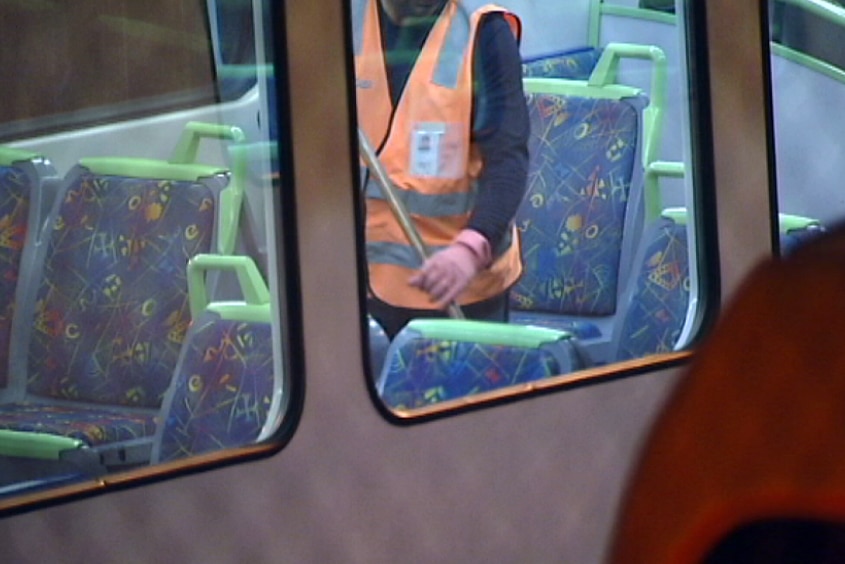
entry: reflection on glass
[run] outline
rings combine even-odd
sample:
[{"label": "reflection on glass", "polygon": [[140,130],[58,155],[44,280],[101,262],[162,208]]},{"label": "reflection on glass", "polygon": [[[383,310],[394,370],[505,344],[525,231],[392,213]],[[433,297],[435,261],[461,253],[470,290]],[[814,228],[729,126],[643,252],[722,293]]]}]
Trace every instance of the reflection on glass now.
[{"label": "reflection on glass", "polygon": [[639,7],[659,11],[670,13],[675,13],[675,0],[639,0]]},{"label": "reflection on glass", "polygon": [[779,215],[780,249],[784,255],[845,217],[845,200],[837,188],[842,177],[839,153],[840,139],[845,123],[842,113],[845,108],[845,58],[841,47],[845,32],[845,11],[839,2],[828,0],[771,0],[768,4],[770,26],[773,115]]},{"label": "reflection on glass", "polygon": [[[261,215],[272,207],[272,137],[255,125],[255,114],[268,124],[267,73],[272,61],[263,60],[263,14],[254,14],[252,1],[226,2],[226,10],[214,11],[214,3],[161,1],[142,4],[128,1],[107,3],[3,3],[0,8],[0,34],[7,40],[0,56],[4,68],[23,71],[7,75],[0,118],[0,286],[0,504],[15,495],[263,441],[274,433],[285,407],[278,316],[273,217]],[[224,47],[228,72],[241,63],[250,77],[239,92],[231,87],[232,73],[217,73],[221,41],[231,45],[235,31],[227,17],[240,24],[240,52]],[[219,92],[234,102],[227,106],[216,103]]]},{"label": "reflection on glass", "polygon": [[595,1],[558,3],[504,2],[505,9],[478,9],[457,1],[351,0],[358,122],[362,130],[361,155],[369,286],[368,309],[376,389],[385,404],[402,417],[530,389],[579,370],[681,348],[689,341],[697,298],[695,267],[687,251],[692,245],[691,183],[684,28],[673,16],[652,17],[653,11]]}]

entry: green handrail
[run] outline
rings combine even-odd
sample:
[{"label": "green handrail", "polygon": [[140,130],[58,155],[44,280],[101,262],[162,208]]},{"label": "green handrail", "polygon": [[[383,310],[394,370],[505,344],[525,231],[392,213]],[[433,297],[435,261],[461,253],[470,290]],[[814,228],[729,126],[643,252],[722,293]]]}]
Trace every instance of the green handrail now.
[{"label": "green handrail", "polygon": [[653,65],[649,93],[649,104],[643,114],[643,143],[642,160],[644,168],[656,159],[662,138],[662,126],[666,103],[667,75],[667,63],[665,53],[658,46],[621,43],[609,43],[605,47],[601,56],[588,80],[588,84],[592,86],[602,86],[616,82],[620,59],[627,58],[650,60]]},{"label": "green handrail", "polygon": [[187,123],[178,143],[173,151],[169,162],[176,164],[188,164],[195,163],[200,142],[202,138],[209,138],[233,141],[237,143],[243,142],[245,138],[242,130],[238,127],[218,124],[192,121]]},{"label": "green handrail", "polygon": [[239,144],[244,143],[245,135],[239,127],[220,124],[191,121],[187,124],[168,162],[175,164],[190,164],[196,162],[200,141],[204,138],[227,140],[236,143],[229,151],[232,158],[231,176],[229,184],[219,195],[219,205],[217,237],[218,254],[230,254],[234,251],[237,235],[237,227],[243,201],[247,170],[247,151],[239,148]]},{"label": "green handrail", "polygon": [[644,191],[646,220],[647,222],[657,218],[662,212],[662,198],[660,192],[660,178],[683,178],[685,174],[685,165],[681,162],[655,161],[650,163],[645,169],[644,178]]},{"label": "green handrail", "polygon": [[16,162],[32,160],[41,156],[39,154],[31,151],[17,149],[0,145],[0,166],[10,166]]},{"label": "green handrail", "polygon": [[657,11],[651,9],[612,4],[607,3],[603,0],[593,0],[590,5],[588,31],[588,45],[595,47],[599,47],[601,38],[601,18],[605,15],[621,17],[657,22],[663,24],[672,25],[676,23],[677,17],[675,14]]},{"label": "green handrail", "polygon": [[[270,294],[261,274],[252,259],[246,256],[226,256],[207,254],[195,255],[189,262],[187,267],[189,302],[192,318],[196,319],[203,311],[212,310],[227,319],[236,319],[245,321],[270,322]],[[235,273],[244,299],[244,302],[220,302],[210,303],[207,290],[205,273],[210,270],[231,271]]]},{"label": "green handrail", "polygon": [[62,453],[72,450],[86,448],[86,444],[79,440],[68,437],[30,431],[0,430],[0,455],[6,456],[50,460],[59,460]]},{"label": "green handrail", "polygon": [[437,340],[448,340],[465,341],[493,345],[505,345],[529,348],[537,348],[543,344],[573,337],[570,333],[549,328],[532,326],[524,326],[486,321],[451,319],[415,319],[409,322],[408,329],[416,330],[425,338]]}]

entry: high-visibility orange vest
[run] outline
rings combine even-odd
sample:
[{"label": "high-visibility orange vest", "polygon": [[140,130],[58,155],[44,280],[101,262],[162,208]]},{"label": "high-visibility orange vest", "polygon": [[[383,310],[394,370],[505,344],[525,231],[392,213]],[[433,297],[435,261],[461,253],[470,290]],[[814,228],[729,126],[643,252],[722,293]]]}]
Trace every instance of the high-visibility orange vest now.
[{"label": "high-visibility orange vest", "polygon": [[[471,141],[473,51],[477,29],[482,16],[492,12],[502,12],[518,39],[521,25],[516,16],[497,6],[487,5],[468,15],[457,0],[449,0],[429,33],[395,109],[391,101],[378,18],[378,0],[353,1],[353,24],[355,35],[355,63],[358,122],[379,157],[429,252],[433,253],[447,246],[467,224],[474,204],[477,178],[483,166],[479,150]],[[419,309],[432,309],[436,306],[427,293],[409,285],[408,280],[421,265],[421,261],[386,202],[372,175],[364,176],[369,179],[366,187],[366,240],[370,290],[381,300],[395,306]],[[460,304],[474,303],[500,294],[516,282],[522,270],[517,231],[513,229],[499,249],[493,249],[494,263],[478,275],[458,298]]]}]

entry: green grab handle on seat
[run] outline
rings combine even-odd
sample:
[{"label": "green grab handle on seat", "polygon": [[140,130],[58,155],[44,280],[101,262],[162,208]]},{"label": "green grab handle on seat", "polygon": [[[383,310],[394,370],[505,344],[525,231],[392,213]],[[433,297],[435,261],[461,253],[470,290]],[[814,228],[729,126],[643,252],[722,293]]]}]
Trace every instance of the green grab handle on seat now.
[{"label": "green grab handle on seat", "polygon": [[[270,322],[270,294],[261,274],[252,259],[246,256],[226,256],[207,254],[198,254],[189,261],[187,266],[189,302],[192,317],[196,318],[210,306],[204,274],[209,270],[235,271],[245,303],[219,302],[213,304],[215,310],[224,317],[241,319],[245,316],[252,320],[266,322]],[[239,311],[246,315],[234,315]]]},{"label": "green grab handle on seat", "polygon": [[659,188],[659,178],[683,178],[685,175],[685,166],[683,162],[669,161],[653,161],[645,168],[644,181],[644,193],[646,212],[646,222],[650,221],[660,216],[662,208],[662,200]]},{"label": "green grab handle on seat", "polygon": [[217,252],[221,255],[230,255],[234,252],[238,233],[238,227],[241,210],[243,203],[248,164],[248,147],[244,145],[234,145],[228,149],[232,160],[231,178],[227,187],[220,192],[219,199],[219,208],[217,238]]},{"label": "green grab handle on seat", "polygon": [[[247,170],[247,152],[237,145],[229,150],[232,160],[232,175],[228,186],[220,192],[219,203],[217,241],[217,249],[220,254],[230,254],[234,251],[237,234],[237,228],[243,200]],[[244,143],[245,135],[239,127],[221,124],[191,121],[187,123],[180,139],[173,151],[169,162],[176,164],[190,164],[196,161],[199,146],[201,139],[208,138],[232,141],[237,144]]]},{"label": "green grab handle on seat", "polygon": [[665,53],[658,46],[621,43],[607,43],[588,81],[591,86],[602,86],[615,83],[620,59],[629,58],[650,60],[653,65],[649,94],[649,104],[643,113],[643,147],[642,158],[643,166],[647,167],[656,157],[662,137],[662,125],[666,101],[667,63]]},{"label": "green grab handle on seat", "polygon": [[192,121],[187,123],[178,143],[173,152],[169,162],[176,164],[188,164],[196,161],[199,144],[202,138],[209,138],[233,141],[237,143],[243,142],[245,138],[242,130],[238,127],[213,123],[197,122]]},{"label": "green grab handle on seat", "polygon": [[570,79],[543,77],[523,77],[523,88],[525,93],[547,94],[598,99],[619,100],[634,97],[642,94],[642,90],[627,85],[609,84],[600,86],[590,85],[586,81]]},{"label": "green grab handle on seat", "polygon": [[12,147],[0,146],[0,166],[10,166],[16,162],[33,160],[42,156],[40,154],[30,151],[13,148]]},{"label": "green grab handle on seat", "polygon": [[61,453],[86,447],[85,443],[78,439],[45,433],[25,431],[0,430],[0,455],[47,460],[59,460]]}]

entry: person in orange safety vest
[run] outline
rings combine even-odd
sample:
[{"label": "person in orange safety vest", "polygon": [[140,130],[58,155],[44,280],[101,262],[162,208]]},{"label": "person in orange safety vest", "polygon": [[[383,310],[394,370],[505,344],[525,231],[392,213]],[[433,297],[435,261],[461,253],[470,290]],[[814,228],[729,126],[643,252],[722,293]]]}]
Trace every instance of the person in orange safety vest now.
[{"label": "person in orange safety vest", "polygon": [[514,14],[490,4],[468,14],[459,0],[352,0],[358,122],[377,154],[431,256],[423,263],[406,236],[369,171],[363,170],[366,205],[366,240],[370,293],[367,309],[392,338],[411,318],[445,316],[445,308],[455,300],[468,318],[507,321],[507,292],[522,272],[518,237],[512,221],[525,189],[527,170],[528,115],[523,92],[519,48],[520,22]]}]

